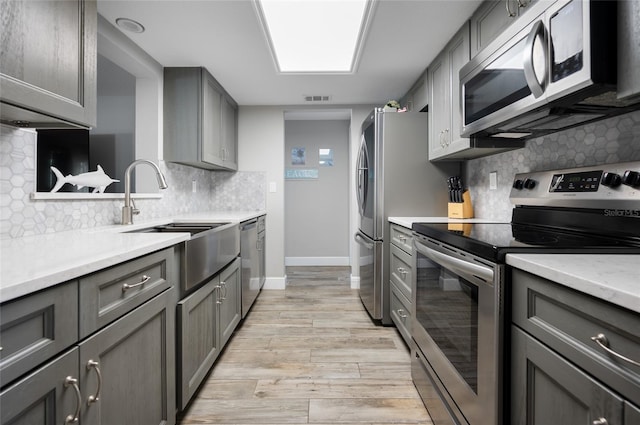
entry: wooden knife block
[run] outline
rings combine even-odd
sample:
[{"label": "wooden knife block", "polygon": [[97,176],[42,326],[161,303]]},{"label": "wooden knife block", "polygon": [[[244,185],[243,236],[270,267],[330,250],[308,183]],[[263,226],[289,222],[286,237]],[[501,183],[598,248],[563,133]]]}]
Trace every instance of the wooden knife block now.
[{"label": "wooden knife block", "polygon": [[463,219],[469,218],[473,218],[474,216],[473,208],[471,202],[470,193],[468,190],[462,193],[463,201],[462,203],[448,203],[448,218]]}]

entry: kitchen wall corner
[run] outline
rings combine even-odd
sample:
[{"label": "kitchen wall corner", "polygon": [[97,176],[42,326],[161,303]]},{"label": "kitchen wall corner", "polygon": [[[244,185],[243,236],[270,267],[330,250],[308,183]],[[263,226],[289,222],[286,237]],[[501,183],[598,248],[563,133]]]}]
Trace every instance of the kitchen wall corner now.
[{"label": "kitchen wall corner", "polygon": [[[30,195],[35,189],[35,157],[36,133],[31,130],[24,130],[0,124],[0,239],[11,238],[85,228],[89,228],[120,223],[122,199],[72,200],[31,200]],[[160,166],[167,179],[169,188],[162,192],[162,199],[140,199],[135,202],[141,212],[137,220],[160,218],[202,211],[257,211],[266,209],[266,173],[254,171],[226,172],[212,172],[176,164],[160,162]],[[196,181],[196,192],[191,191]]]},{"label": "kitchen wall corner", "polygon": [[[510,221],[513,206],[508,199],[515,173],[553,169],[570,168],[640,160],[640,110],[631,113],[527,141],[525,148],[465,162],[465,177],[470,189],[476,217],[506,221]],[[489,174],[496,170],[498,178],[498,190],[489,190]]]}]

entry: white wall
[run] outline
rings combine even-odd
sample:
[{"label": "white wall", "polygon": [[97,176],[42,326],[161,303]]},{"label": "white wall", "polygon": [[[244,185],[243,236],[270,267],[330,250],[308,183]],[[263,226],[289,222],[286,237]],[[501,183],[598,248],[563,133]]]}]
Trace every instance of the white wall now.
[{"label": "white wall", "polygon": [[[351,180],[349,176],[350,166],[349,156],[350,122],[346,120],[288,120],[285,124],[285,149],[284,153],[285,169],[314,169],[318,171],[318,179],[286,179],[285,187],[285,264],[293,266],[346,266],[350,265],[349,252],[349,188]],[[319,148],[333,149],[333,166],[319,166]],[[306,163],[302,165],[291,165],[292,149],[305,148]]]},{"label": "white wall", "polygon": [[[283,156],[284,146],[284,109],[280,107],[240,106],[238,124],[238,151],[239,171],[261,171],[266,172],[268,190],[267,188],[266,209],[267,214],[266,225],[266,278],[265,289],[282,289],[285,285],[284,250],[284,164]],[[275,186],[275,192],[270,191]]]}]

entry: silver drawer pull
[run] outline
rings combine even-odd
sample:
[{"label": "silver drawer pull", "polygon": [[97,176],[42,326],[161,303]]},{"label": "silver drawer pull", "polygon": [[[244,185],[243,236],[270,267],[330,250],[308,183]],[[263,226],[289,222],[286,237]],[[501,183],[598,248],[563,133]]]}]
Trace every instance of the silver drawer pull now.
[{"label": "silver drawer pull", "polygon": [[402,243],[406,242],[407,238],[404,236],[400,235],[399,237],[398,235],[398,239],[402,242],[404,242]]},{"label": "silver drawer pull", "polygon": [[[603,349],[608,353],[624,361],[636,366],[640,366],[640,362],[631,359],[620,354],[609,348],[609,342],[607,338],[603,333],[600,333],[596,336],[591,337],[591,340],[595,342]],[[606,425],[606,420],[602,423]],[[597,425],[595,421],[594,424]]]},{"label": "silver drawer pull", "polygon": [[593,424],[591,425],[607,425],[608,423],[608,421],[604,418],[601,417],[591,423]]},{"label": "silver drawer pull", "polygon": [[398,309],[397,312],[399,316],[403,319],[407,318],[409,316],[405,314],[403,309]]},{"label": "silver drawer pull", "polygon": [[222,304],[222,287],[221,285],[217,285],[214,289],[217,290],[216,293],[216,304]]},{"label": "silver drawer pull", "polygon": [[397,270],[398,272],[404,276],[405,275],[408,273],[408,270],[402,267],[398,267]]},{"label": "silver drawer pull", "polygon": [[226,300],[227,296],[227,288],[226,283],[225,281],[221,281],[220,286],[221,284],[221,295],[222,295],[221,299],[222,301]]},{"label": "silver drawer pull", "polygon": [[91,404],[100,400],[100,395],[102,383],[102,379],[101,372],[99,367],[99,363],[93,360],[89,360],[86,365],[87,370],[94,369],[97,375],[98,379],[97,387],[95,395],[89,396],[87,400],[87,405],[91,405]]},{"label": "silver drawer pull", "polygon": [[141,280],[140,282],[135,284],[131,284],[131,285],[126,283],[122,285],[122,291],[125,292],[130,289],[141,286],[148,282],[151,278],[150,276],[144,275],[143,275]]},{"label": "silver drawer pull", "polygon": [[77,400],[76,410],[74,415],[68,415],[65,419],[65,423],[74,423],[78,422],[82,402],[82,398],[79,387],[78,383],[78,379],[76,379],[70,376],[67,376],[64,381],[65,388],[71,386],[73,386],[76,394]]}]

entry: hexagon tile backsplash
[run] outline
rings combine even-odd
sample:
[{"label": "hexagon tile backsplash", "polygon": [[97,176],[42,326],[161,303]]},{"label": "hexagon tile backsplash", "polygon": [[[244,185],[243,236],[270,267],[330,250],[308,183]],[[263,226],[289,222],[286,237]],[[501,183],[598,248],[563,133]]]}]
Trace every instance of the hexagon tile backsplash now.
[{"label": "hexagon tile backsplash", "polygon": [[[508,199],[514,175],[523,172],[580,167],[640,160],[640,110],[631,113],[556,133],[527,141],[525,148],[496,155],[468,161],[465,165],[465,176],[470,190],[476,217],[510,221],[513,206]],[[489,174],[496,170],[498,178],[498,190],[489,190]]]},{"label": "hexagon tile backsplash", "polygon": [[[69,200],[31,200],[30,195],[35,189],[35,148],[36,134],[32,131],[18,129],[0,124],[0,239],[11,238],[83,228],[87,228],[120,223],[123,199]],[[181,165],[161,162],[160,166],[170,187],[162,192],[162,199],[140,199],[135,202],[141,212],[141,218],[150,219],[208,210],[229,211],[256,211],[266,209],[266,172],[212,172]],[[199,192],[192,194],[192,183],[195,179]]]},{"label": "hexagon tile backsplash", "polygon": [[[640,160],[640,110],[628,114],[528,141],[523,149],[468,161],[464,164],[465,178],[470,189],[476,217],[510,221],[513,206],[508,198],[513,177],[516,173],[548,169],[567,168]],[[0,239],[107,225],[119,222],[122,200],[42,200],[34,201],[29,198],[35,184],[35,132],[0,125]],[[145,218],[157,218],[186,213],[210,210],[238,211],[243,210],[262,210],[266,208],[266,172],[211,172],[170,163],[160,163],[170,186],[160,199],[143,199],[136,201]],[[498,177],[498,190],[489,190],[489,174],[496,170]],[[191,190],[193,179],[199,187],[209,189],[194,194]]]}]

